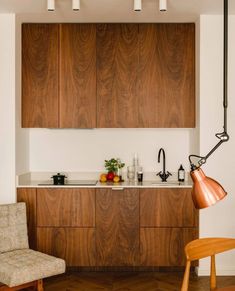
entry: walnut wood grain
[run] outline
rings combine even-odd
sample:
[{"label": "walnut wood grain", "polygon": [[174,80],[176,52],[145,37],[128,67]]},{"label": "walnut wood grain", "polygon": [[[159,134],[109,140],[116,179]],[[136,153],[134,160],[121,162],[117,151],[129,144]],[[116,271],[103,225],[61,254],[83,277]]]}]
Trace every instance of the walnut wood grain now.
[{"label": "walnut wood grain", "polygon": [[175,188],[160,188],[156,189],[140,189],[140,223],[141,227],[198,227],[198,217],[199,213],[195,208],[192,201],[191,194],[191,189]]},{"label": "walnut wood grain", "polygon": [[97,266],[134,266],[139,264],[139,198],[138,189],[127,189],[120,191],[114,191],[110,189],[97,189],[96,194],[96,238],[97,260]]},{"label": "walnut wood grain", "polygon": [[58,45],[59,37],[59,30],[57,24],[30,24],[22,24],[22,127],[57,128],[58,126],[58,81],[59,63],[58,65],[59,49]]},{"label": "walnut wood grain", "polygon": [[138,76],[139,54],[138,31],[138,24],[97,24],[97,128],[131,128],[138,127]]},{"label": "walnut wood grain", "polygon": [[96,28],[95,24],[60,24],[60,128],[96,128]]},{"label": "walnut wood grain", "polygon": [[195,127],[195,24],[171,23],[165,24],[139,24],[140,51],[140,75],[139,123],[139,127],[166,128],[174,128],[178,127],[185,128],[190,128]]},{"label": "walnut wood grain", "polygon": [[50,188],[38,188],[37,193],[37,226],[46,226],[61,227],[65,226],[80,227],[91,227],[95,226],[95,189],[84,189],[74,188],[70,189]]},{"label": "walnut wood grain", "polygon": [[140,265],[145,266],[184,266],[186,262],[184,252],[184,248],[186,244],[198,237],[198,229],[194,228],[140,228]]},{"label": "walnut wood grain", "polygon": [[18,188],[17,191],[17,202],[25,202],[26,204],[27,216],[28,234],[29,240],[29,244],[30,248],[36,250],[36,188]]},{"label": "walnut wood grain", "polygon": [[37,246],[39,251],[64,259],[65,259],[67,266],[96,266],[95,249],[95,230],[92,228],[51,228],[37,227]]}]

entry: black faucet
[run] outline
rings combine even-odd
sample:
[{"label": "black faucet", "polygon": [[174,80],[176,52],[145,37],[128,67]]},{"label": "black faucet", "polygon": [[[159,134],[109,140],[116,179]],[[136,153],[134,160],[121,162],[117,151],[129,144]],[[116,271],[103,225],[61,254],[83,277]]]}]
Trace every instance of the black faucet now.
[{"label": "black faucet", "polygon": [[163,171],[161,171],[155,175],[157,175],[158,177],[159,175],[162,180],[162,182],[166,182],[168,177],[172,175],[171,173],[167,171],[166,173],[166,168],[165,164],[166,164],[165,152],[163,148],[160,148],[159,152],[158,153],[158,163],[160,163],[160,159],[161,153],[162,151],[163,157]]}]

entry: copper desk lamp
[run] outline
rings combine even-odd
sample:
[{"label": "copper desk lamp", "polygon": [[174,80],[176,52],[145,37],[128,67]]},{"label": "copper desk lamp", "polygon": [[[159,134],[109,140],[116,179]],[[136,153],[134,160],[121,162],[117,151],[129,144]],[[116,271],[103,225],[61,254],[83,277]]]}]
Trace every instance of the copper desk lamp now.
[{"label": "copper desk lamp", "polygon": [[[224,0],[224,41],[223,80],[223,97],[224,119],[223,132],[215,135],[219,140],[219,141],[206,156],[190,155],[189,159],[191,167],[191,171],[190,174],[194,183],[192,193],[192,197],[194,204],[197,209],[202,209],[213,205],[224,198],[227,194],[223,187],[216,181],[206,176],[201,168],[202,165],[206,163],[208,157],[216,151],[218,147],[229,140],[229,136],[227,132],[227,116],[228,98],[227,87],[228,81],[227,77],[228,73],[228,0]],[[196,164],[192,162],[192,158],[198,159]]]}]

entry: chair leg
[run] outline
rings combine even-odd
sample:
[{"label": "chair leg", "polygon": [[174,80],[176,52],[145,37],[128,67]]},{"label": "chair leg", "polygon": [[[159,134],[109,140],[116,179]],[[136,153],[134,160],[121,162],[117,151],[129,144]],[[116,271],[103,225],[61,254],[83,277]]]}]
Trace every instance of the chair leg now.
[{"label": "chair leg", "polygon": [[191,263],[192,262],[188,261],[187,260],[186,267],[184,275],[183,282],[181,289],[181,291],[188,291],[189,281],[190,273],[190,269]]},{"label": "chair leg", "polygon": [[216,274],[215,259],[215,255],[212,255],[211,258],[211,267],[210,282],[210,290],[215,290],[216,288]]},{"label": "chair leg", "polygon": [[43,286],[42,289],[37,289],[38,283],[38,281],[34,281],[32,282],[27,283],[17,286],[13,287],[9,287],[6,285],[0,285],[0,291],[16,291],[31,287],[34,287],[33,291],[34,290],[38,290],[43,291]]},{"label": "chair leg", "polygon": [[42,280],[38,280],[37,283],[37,291],[44,291],[43,284],[43,280],[41,279]]}]

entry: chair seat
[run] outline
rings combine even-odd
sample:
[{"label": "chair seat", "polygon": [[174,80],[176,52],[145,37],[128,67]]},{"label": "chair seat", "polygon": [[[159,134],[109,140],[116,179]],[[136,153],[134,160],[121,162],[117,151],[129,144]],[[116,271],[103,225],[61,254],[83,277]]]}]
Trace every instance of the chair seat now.
[{"label": "chair seat", "polygon": [[226,287],[222,288],[218,288],[214,290],[216,291],[235,291],[235,285]]},{"label": "chair seat", "polygon": [[25,249],[21,250],[17,250],[0,254],[0,282],[10,287],[13,287],[30,282],[48,277],[60,274],[65,272],[65,262],[64,260],[47,255],[30,249]]}]

